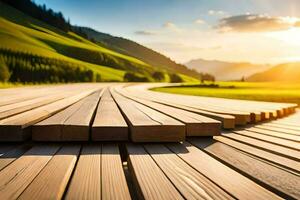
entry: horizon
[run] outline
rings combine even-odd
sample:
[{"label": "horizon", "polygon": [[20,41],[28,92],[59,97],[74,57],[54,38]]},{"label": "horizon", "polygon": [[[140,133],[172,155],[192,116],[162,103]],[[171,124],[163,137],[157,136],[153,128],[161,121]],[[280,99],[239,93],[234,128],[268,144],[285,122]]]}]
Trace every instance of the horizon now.
[{"label": "horizon", "polygon": [[[229,62],[248,62],[256,64],[277,64],[300,61],[300,56],[297,55],[300,50],[300,40],[298,36],[300,32],[300,16],[296,10],[300,10],[300,2],[296,0],[283,1],[279,0],[243,0],[236,3],[235,0],[223,1],[215,0],[208,2],[192,0],[185,2],[181,0],[173,0],[166,2],[161,2],[157,0],[142,3],[136,0],[116,1],[92,1],[86,2],[82,1],[34,0],[39,4],[44,4],[49,8],[62,12],[66,18],[70,18],[72,24],[89,27],[101,32],[130,39],[166,55],[177,62],[182,63],[197,59],[214,60]],[[184,11],[184,15],[177,14]],[[237,6],[232,7],[233,2]]]}]

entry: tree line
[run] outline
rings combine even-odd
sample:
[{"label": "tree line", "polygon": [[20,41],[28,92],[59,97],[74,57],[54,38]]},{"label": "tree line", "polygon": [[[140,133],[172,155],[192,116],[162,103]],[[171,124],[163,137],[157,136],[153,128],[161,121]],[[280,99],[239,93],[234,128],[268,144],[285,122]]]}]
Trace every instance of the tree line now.
[{"label": "tree line", "polygon": [[37,5],[37,4],[30,0],[0,0],[1,1],[25,13],[32,17],[42,21],[46,23],[62,30],[66,32],[71,30],[72,27],[69,20],[66,20],[62,13],[60,12],[56,12],[51,9],[48,9],[45,4],[41,5]]},{"label": "tree line", "polygon": [[0,51],[0,81],[19,82],[25,83],[30,82],[35,83],[39,83],[76,82],[101,82],[101,75],[97,73],[96,75],[92,70],[77,64],[67,61],[59,59],[49,58],[36,55],[29,53],[20,52],[8,49],[1,48]]},{"label": "tree line", "polygon": [[34,18],[44,22],[65,32],[71,31],[74,32],[84,38],[93,41],[93,39],[89,39],[87,35],[81,27],[73,26],[71,24],[69,19],[66,19],[62,12],[57,12],[51,9],[52,8],[47,8],[45,4],[41,5],[36,4],[34,1],[30,0],[0,0],[0,1],[5,3],[21,11]]},{"label": "tree line", "polygon": [[143,65],[137,63],[131,62],[125,59],[121,58],[117,58],[108,54],[103,53],[99,51],[96,51],[84,48],[63,45],[53,42],[47,41],[43,41],[53,48],[59,53],[69,57],[73,58],[86,62],[92,63],[97,65],[101,65],[113,68],[118,69],[124,70],[147,75],[151,75],[151,68],[148,68]]}]

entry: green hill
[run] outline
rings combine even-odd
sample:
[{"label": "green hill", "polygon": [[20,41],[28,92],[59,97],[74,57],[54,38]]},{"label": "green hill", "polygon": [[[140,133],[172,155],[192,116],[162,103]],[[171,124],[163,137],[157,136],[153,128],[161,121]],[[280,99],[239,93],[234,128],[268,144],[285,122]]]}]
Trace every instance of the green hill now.
[{"label": "green hill", "polygon": [[76,27],[86,34],[88,38],[97,42],[102,45],[114,50],[120,53],[128,55],[144,61],[149,64],[153,66],[157,66],[161,69],[173,72],[181,73],[195,78],[199,78],[200,74],[194,70],[192,70],[183,65],[177,63],[173,61],[169,58],[151,49],[141,45],[135,42],[121,37],[117,37],[104,33],[99,32],[90,28],[82,27]]},{"label": "green hill", "polygon": [[247,78],[247,81],[259,82],[268,81],[275,81],[294,82],[299,82],[300,80],[300,63],[298,62],[294,63],[291,63],[281,64],[274,67],[266,71],[259,73],[253,75]]},{"label": "green hill", "polygon": [[[131,72],[146,78],[150,81],[154,81],[151,77],[152,73],[163,70],[157,65],[153,65],[145,60],[139,59],[138,57],[129,55],[99,43],[94,43],[84,38],[73,32],[66,32],[35,19],[1,2],[0,3],[0,53],[10,69],[13,71],[16,82],[19,78],[17,74],[28,74],[26,78],[20,80],[31,80],[33,71],[40,74],[44,73],[48,77],[58,72],[64,75],[55,79],[46,80],[52,82],[63,82],[76,81],[78,78],[69,79],[64,77],[68,75],[77,76],[77,72],[81,72],[82,76],[89,73],[90,79],[79,79],[79,81],[85,80],[88,81],[95,81],[97,76],[102,81],[123,81],[124,73]],[[186,74],[182,76],[184,80],[195,80]],[[163,72],[166,73],[172,72],[179,73],[183,72],[170,69]],[[36,81],[46,82],[40,79],[32,79]],[[61,65],[65,67],[60,68]]]}]

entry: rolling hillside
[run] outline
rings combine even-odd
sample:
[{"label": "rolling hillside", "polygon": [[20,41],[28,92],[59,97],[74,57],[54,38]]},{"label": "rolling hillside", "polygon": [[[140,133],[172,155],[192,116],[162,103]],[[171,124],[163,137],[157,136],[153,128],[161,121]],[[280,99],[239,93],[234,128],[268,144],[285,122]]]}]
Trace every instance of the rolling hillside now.
[{"label": "rolling hillside", "polygon": [[300,64],[298,61],[297,63],[293,63],[281,64],[274,67],[270,69],[260,73],[257,73],[251,76],[246,79],[248,81],[258,82],[271,81],[276,81],[295,82],[300,82]]},{"label": "rolling hillside", "polygon": [[144,61],[152,66],[156,66],[167,71],[178,72],[192,77],[199,78],[199,74],[183,65],[177,63],[173,61],[169,58],[151,49],[141,45],[135,42],[121,37],[117,37],[104,33],[99,32],[90,28],[84,27],[76,27],[78,28],[87,35],[88,38],[94,40],[103,46],[107,47],[116,51],[123,54],[131,56]]},{"label": "rolling hillside", "polygon": [[[96,75],[100,75],[102,81],[123,81],[123,77],[126,72],[132,72],[138,75],[146,77],[148,80],[153,81],[151,77],[153,72],[163,70],[164,73],[169,73],[173,72],[181,74],[182,78],[190,81],[195,79],[188,76],[188,74],[173,68],[168,69],[153,65],[146,60],[142,60],[136,57],[121,52],[99,43],[94,43],[72,32],[66,32],[35,19],[1,2],[0,3],[0,51],[10,56],[7,56],[6,60],[11,60],[12,51],[14,57],[21,54],[25,58],[30,57],[27,55],[33,55],[39,59],[46,58],[51,61],[44,62],[43,64],[51,62],[53,66],[56,62],[63,62],[67,63],[68,69],[72,66],[86,70],[91,70]],[[30,61],[26,60],[25,62],[33,62],[32,59]]]},{"label": "rolling hillside", "polygon": [[272,66],[268,65],[259,65],[248,63],[237,63],[225,62],[213,60],[195,59],[197,60],[192,60],[185,64],[187,66],[191,69],[193,69],[199,72],[202,72],[211,74],[215,76],[217,80],[241,80],[243,76],[244,77],[247,77],[255,73],[264,71],[265,70],[270,68]]}]

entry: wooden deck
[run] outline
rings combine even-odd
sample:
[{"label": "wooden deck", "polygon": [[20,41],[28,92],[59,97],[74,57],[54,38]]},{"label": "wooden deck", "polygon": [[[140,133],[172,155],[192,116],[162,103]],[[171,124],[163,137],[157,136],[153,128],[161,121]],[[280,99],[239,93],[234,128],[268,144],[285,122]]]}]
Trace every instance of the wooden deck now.
[{"label": "wooden deck", "polygon": [[294,104],[244,101],[165,94],[149,91],[149,87],[158,86],[153,84],[73,84],[75,85],[42,86],[0,90],[0,184],[0,199],[159,199],[300,199],[300,112]]}]

